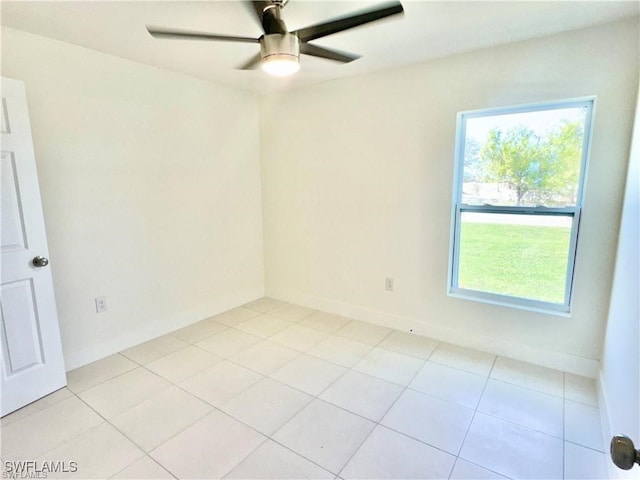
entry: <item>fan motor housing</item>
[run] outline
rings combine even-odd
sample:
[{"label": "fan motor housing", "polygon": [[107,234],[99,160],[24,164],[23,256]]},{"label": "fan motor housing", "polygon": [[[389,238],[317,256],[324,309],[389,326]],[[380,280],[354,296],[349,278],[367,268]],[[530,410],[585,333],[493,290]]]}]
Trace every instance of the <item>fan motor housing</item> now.
[{"label": "fan motor housing", "polygon": [[263,61],[269,57],[274,56],[289,56],[293,57],[297,60],[299,57],[299,40],[296,34],[286,33],[284,34],[275,34],[265,35],[262,37],[260,42],[262,59]]}]

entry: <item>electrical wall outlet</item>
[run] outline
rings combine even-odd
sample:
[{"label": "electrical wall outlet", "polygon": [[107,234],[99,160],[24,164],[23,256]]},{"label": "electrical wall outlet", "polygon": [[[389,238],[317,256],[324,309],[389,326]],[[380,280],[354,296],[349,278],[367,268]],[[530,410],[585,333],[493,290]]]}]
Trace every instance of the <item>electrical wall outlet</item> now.
[{"label": "electrical wall outlet", "polygon": [[102,313],[107,311],[108,309],[107,300],[106,302],[106,297],[102,296],[103,297],[96,297],[95,300],[96,312],[98,313]]},{"label": "electrical wall outlet", "polygon": [[394,279],[389,277],[388,276],[385,280],[385,290],[388,291],[393,291],[394,289]]}]

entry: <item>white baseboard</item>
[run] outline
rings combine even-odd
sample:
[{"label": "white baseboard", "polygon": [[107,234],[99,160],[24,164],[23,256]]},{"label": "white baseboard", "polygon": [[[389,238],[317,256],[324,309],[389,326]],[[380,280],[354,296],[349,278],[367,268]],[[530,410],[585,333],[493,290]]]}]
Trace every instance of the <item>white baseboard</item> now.
[{"label": "white baseboard", "polygon": [[264,296],[264,288],[259,288],[240,293],[217,300],[213,307],[203,311],[181,312],[163,320],[151,322],[143,327],[127,332],[122,335],[103,341],[73,352],[65,352],[65,370],[69,371],[152,339],[204,319],[242,305]]},{"label": "white baseboard", "polygon": [[599,361],[597,360],[540,348],[484,335],[480,335],[436,324],[423,320],[392,314],[326,298],[319,297],[298,292],[277,290],[267,288],[266,295],[275,299],[297,304],[362,321],[413,333],[433,339],[483,351],[521,361],[592,378],[597,378],[599,369]]}]

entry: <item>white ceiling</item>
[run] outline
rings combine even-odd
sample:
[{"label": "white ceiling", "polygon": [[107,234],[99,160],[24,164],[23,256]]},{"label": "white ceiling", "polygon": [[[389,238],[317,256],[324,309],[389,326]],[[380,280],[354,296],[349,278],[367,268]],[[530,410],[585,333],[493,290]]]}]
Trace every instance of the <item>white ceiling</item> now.
[{"label": "white ceiling", "polygon": [[[359,60],[345,65],[306,56],[302,56],[300,73],[286,79],[273,78],[260,71],[239,71],[236,67],[258,52],[259,45],[252,44],[154,39],[146,31],[145,24],[196,30],[222,34],[259,37],[261,29],[242,1],[57,1],[3,1],[1,5],[1,21],[3,25],[199,78],[262,94],[343,77],[417,63],[444,56],[613,21],[640,14],[640,1],[592,1],[582,2],[570,0],[546,2],[498,1],[430,1],[402,0],[406,14],[317,40],[316,44],[363,55]],[[292,30],[381,4],[373,1],[290,0],[282,13],[288,27]]]}]

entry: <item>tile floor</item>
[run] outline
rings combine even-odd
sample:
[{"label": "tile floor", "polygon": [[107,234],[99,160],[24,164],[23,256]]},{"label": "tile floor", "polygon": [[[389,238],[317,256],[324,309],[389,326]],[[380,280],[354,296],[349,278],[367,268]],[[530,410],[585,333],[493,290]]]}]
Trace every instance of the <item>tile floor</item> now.
[{"label": "tile floor", "polygon": [[8,461],[23,460],[77,462],[77,472],[49,474],[49,478],[116,478],[120,479],[183,478],[294,478],[361,479],[386,478],[515,479],[606,478],[606,460],[601,435],[595,387],[591,380],[302,307],[264,298],[69,372],[67,387],[2,419],[2,459],[6,470]]}]

